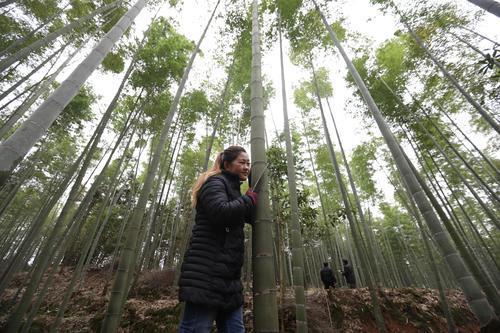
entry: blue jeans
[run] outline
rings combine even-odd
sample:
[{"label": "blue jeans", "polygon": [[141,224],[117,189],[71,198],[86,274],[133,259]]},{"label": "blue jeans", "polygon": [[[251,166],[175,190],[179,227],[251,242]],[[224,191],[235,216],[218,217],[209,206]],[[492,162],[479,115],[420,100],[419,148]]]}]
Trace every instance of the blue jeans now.
[{"label": "blue jeans", "polygon": [[216,323],[218,333],[245,333],[245,328],[243,324],[243,306],[235,310],[227,312],[211,307],[194,304],[190,302],[186,302],[183,317],[179,327],[179,333],[207,333],[211,332],[212,327],[214,320]]}]

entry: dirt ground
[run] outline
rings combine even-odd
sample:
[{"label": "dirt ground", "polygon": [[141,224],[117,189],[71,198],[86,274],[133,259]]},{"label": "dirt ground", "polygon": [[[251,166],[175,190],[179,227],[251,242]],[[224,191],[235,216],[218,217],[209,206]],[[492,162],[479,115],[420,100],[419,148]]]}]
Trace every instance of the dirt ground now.
[{"label": "dirt ground", "polygon": [[[172,272],[147,272],[141,276],[129,296],[122,318],[120,332],[177,332],[181,307],[177,300],[177,289],[169,286],[174,278]],[[307,289],[306,308],[309,332],[378,332],[372,310],[369,292],[365,287],[356,289],[335,289],[328,292],[322,289]],[[384,288],[378,291],[385,324],[389,332],[447,332],[446,320],[440,306],[437,290],[413,288],[390,289]],[[83,284],[75,291],[59,331],[64,332],[98,332],[105,313],[110,286],[108,273],[96,270],[88,273]],[[72,273],[69,268],[64,268],[56,275],[52,287],[44,298],[37,316],[29,332],[47,332],[55,317],[66,286],[71,278]],[[461,333],[479,332],[479,325],[471,312],[461,292],[454,290],[447,290],[447,296],[455,323]],[[295,309],[293,301],[293,290],[287,289],[279,306],[280,325],[282,332],[295,332]],[[20,274],[0,299],[0,333],[4,329],[8,316],[14,305],[12,300],[27,278],[26,274]],[[245,292],[244,319],[247,332],[253,332],[252,297],[251,292]]]}]

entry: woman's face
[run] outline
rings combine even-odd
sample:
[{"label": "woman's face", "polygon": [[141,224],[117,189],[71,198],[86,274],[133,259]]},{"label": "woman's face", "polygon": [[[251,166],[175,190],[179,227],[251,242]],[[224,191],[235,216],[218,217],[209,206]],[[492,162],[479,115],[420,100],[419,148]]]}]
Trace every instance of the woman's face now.
[{"label": "woman's face", "polygon": [[234,174],[238,175],[240,180],[243,181],[247,180],[250,169],[250,160],[248,154],[245,152],[241,152],[236,159],[229,163],[225,161],[225,170]]}]

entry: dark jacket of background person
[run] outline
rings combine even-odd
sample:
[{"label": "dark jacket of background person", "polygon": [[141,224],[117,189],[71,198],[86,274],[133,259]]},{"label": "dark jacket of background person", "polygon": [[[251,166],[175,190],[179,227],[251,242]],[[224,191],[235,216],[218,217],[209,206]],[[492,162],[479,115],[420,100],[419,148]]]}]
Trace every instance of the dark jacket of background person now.
[{"label": "dark jacket of background person", "polygon": [[228,311],[236,309],[243,304],[242,284],[240,280],[242,267],[244,259],[244,222],[249,221],[253,208],[251,199],[245,195],[241,195],[239,177],[226,171],[221,171],[223,173],[209,177],[200,189],[197,201],[195,223],[189,245],[184,257],[179,283],[179,300],[208,306],[212,306]]},{"label": "dark jacket of background person", "polygon": [[336,281],[336,279],[330,267],[326,266],[322,268],[320,272],[321,279],[325,287],[325,289],[328,289],[330,286],[335,287]]},{"label": "dark jacket of background person", "polygon": [[344,276],[349,287],[354,288],[356,284],[356,282],[354,272],[352,268],[349,264],[345,263],[344,262],[343,269],[344,269],[342,273],[343,277]]}]

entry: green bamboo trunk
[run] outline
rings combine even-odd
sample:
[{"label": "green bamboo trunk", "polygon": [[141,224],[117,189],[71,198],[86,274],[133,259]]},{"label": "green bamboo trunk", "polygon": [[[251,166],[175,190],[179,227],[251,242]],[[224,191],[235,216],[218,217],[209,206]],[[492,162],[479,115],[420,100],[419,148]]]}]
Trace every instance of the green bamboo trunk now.
[{"label": "green bamboo trunk", "polygon": [[318,103],[320,110],[324,133],[328,148],[330,158],[335,171],[336,181],[341,193],[347,217],[349,222],[354,243],[359,255],[362,267],[367,271],[366,278],[371,297],[371,301],[374,309],[374,314],[377,325],[380,332],[387,332],[385,325],[374,283],[373,282],[373,273],[367,256],[365,256],[367,251],[364,247],[363,241],[358,232],[356,223],[349,200],[347,191],[343,181],[339,166],[336,157],[331,140],[323,109],[315,72],[311,62],[313,74],[313,82]]},{"label": "green bamboo trunk", "polygon": [[296,332],[307,332],[307,321],[305,307],[304,276],[304,253],[303,244],[299,219],[299,212],[296,179],[296,174],[293,155],[291,135],[290,132],[287,105],[285,82],[282,45],[281,22],[280,16],[278,17],[279,23],[279,36],[280,54],[281,76],[284,125],[284,131],[286,146],[288,185],[290,201],[290,214],[292,255],[294,282],[296,317]]},{"label": "green bamboo trunk", "polygon": [[177,111],[180,99],[196,56],[220,2],[218,1],[206,26],[193,52],[182,77],[164,124],[154,151],[152,151],[152,158],[147,170],[146,178],[137,204],[129,220],[124,244],[124,248],[120,258],[118,270],[114,283],[106,315],[101,328],[101,332],[115,332],[118,328],[123,308],[129,289],[129,284],[135,268],[135,259],[137,256],[137,249],[138,237],[144,213],[158,168],[163,149],[168,135],[173,118]]},{"label": "green bamboo trunk", "polygon": [[269,199],[268,177],[266,169],[267,161],[265,149],[265,126],[263,105],[261,65],[260,37],[257,0],[253,0],[252,9],[252,58],[251,89],[251,148],[253,183],[259,179],[259,193],[256,216],[252,235],[253,263],[254,327],[255,332],[278,332],[279,328],[276,295],[275,271],[273,253],[272,224]]},{"label": "green bamboo trunk", "polygon": [[50,33],[43,38],[16,52],[16,53],[1,61],[0,62],[0,73],[16,62],[24,58],[33,51],[42,47],[46,45],[60,36],[65,34],[80,26],[87,21],[97,16],[97,15],[115,7],[121,4],[124,0],[118,0],[111,3],[101,7],[71,23],[55,31]]},{"label": "green bamboo trunk", "polygon": [[145,0],[139,0],[129,10],[98,43],[92,51],[75,69],[68,77],[30,116],[12,135],[0,144],[0,157],[0,186],[4,184],[10,176],[11,172],[22,160],[27,153],[45,133],[66,106],[78,92],[83,84],[103,60],[105,56],[109,53],[114,45],[131,25],[136,17],[145,6]]}]

